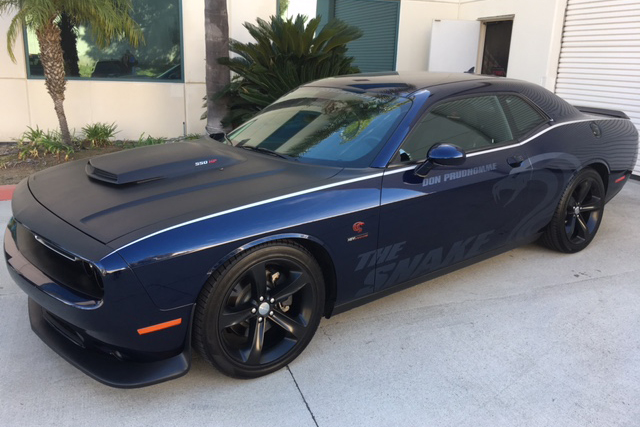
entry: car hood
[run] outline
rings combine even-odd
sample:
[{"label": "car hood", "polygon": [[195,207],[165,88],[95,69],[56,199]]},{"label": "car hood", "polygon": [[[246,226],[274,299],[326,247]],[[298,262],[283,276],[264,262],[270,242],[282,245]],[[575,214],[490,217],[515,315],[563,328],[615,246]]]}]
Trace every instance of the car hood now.
[{"label": "car hood", "polygon": [[308,188],[337,174],[341,168],[317,166],[280,159],[266,154],[249,152],[208,140],[199,140],[132,149],[96,157],[89,160],[79,160],[47,169],[31,176],[28,183],[31,193],[47,209],[66,222],[105,244],[142,228],[149,232],[214,213],[231,209]]}]

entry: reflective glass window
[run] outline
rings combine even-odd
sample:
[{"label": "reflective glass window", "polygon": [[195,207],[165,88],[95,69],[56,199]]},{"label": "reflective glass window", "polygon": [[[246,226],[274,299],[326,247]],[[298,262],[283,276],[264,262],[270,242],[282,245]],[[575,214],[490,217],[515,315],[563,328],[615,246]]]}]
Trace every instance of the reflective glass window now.
[{"label": "reflective glass window", "polygon": [[[183,81],[182,56],[182,32],[180,18],[180,0],[133,0],[133,17],[142,29],[144,41],[134,48],[125,40],[116,40],[110,45],[104,48],[98,48],[89,28],[83,25],[75,25],[65,16],[60,17],[57,22],[61,30],[66,72],[67,78],[90,78],[153,81]],[[40,50],[36,35],[30,30],[26,31],[26,41],[28,58],[27,65],[30,77],[44,77],[44,71],[39,56]]]},{"label": "reflective glass window", "polygon": [[274,154],[301,162],[348,167],[368,167],[411,106],[411,101],[405,98],[386,94],[354,93],[337,89],[304,87],[290,93],[263,110],[258,116],[241,126],[229,135],[229,139],[234,146],[260,151],[266,154],[270,151]]},{"label": "reflective glass window", "polygon": [[429,149],[436,143],[447,143],[456,145],[468,151],[486,148],[514,139],[506,116],[497,96],[492,95],[465,98],[438,104],[427,113],[401,146],[401,161],[418,160],[423,160],[426,156]]},{"label": "reflective glass window", "polygon": [[527,134],[541,124],[547,121],[538,111],[524,100],[517,96],[505,95],[501,95],[500,98],[507,114],[510,115],[513,125],[513,130],[515,138],[519,138]]}]

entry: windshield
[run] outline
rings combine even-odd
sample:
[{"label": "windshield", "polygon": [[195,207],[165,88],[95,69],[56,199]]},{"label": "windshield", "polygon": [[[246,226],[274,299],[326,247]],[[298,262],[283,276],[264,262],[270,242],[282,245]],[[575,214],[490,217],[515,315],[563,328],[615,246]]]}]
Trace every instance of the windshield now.
[{"label": "windshield", "polygon": [[411,100],[387,94],[359,94],[336,89],[311,87],[299,89],[283,97],[265,109],[257,116],[241,126],[229,135],[230,142],[235,146],[255,149],[265,153],[273,153],[303,162],[344,167],[367,167],[371,163],[386,141],[410,107]]}]

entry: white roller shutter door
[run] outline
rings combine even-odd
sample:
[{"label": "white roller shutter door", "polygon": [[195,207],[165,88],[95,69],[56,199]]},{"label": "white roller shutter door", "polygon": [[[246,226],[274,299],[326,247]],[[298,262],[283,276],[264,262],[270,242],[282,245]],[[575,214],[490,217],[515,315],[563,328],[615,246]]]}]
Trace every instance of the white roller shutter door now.
[{"label": "white roller shutter door", "polygon": [[[589,106],[625,111],[640,131],[640,0],[568,0],[555,93],[574,105]],[[640,176],[640,161],[635,166],[635,174]]]}]

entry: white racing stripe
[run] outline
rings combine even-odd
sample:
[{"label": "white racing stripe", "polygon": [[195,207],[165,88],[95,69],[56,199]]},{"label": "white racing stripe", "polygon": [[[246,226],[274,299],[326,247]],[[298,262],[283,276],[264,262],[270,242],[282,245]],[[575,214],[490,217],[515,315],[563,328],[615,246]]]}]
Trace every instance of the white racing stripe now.
[{"label": "white racing stripe", "polygon": [[[629,120],[622,118],[599,118],[595,119],[583,119],[558,123],[543,130],[523,141],[515,144],[511,144],[503,146],[467,154],[466,157],[476,157],[474,156],[489,154],[503,150],[521,146],[529,142],[550,131],[562,126],[585,122],[609,120]],[[400,168],[396,170],[388,171],[385,174],[393,174],[402,172],[413,169],[417,166],[415,165],[408,167]]]},{"label": "white racing stripe", "polygon": [[202,217],[191,220],[157,231],[128,243],[117,249],[113,252],[116,252],[141,241],[157,235],[177,228],[224,215],[235,212],[290,198],[310,193],[344,185],[383,176],[384,172],[380,172],[360,177],[316,187],[260,201],[215,213]]},{"label": "white racing stripe", "polygon": [[[384,172],[376,173],[360,177],[334,183],[324,185],[256,202],[230,209],[218,212],[171,226],[157,231],[142,237],[124,245],[113,251],[108,256],[125,248],[152,237],[177,228],[203,221],[235,212],[306,194],[370,179],[381,177],[385,174],[394,174],[413,169],[417,166],[416,165],[406,167]],[[584,122],[600,121],[605,120],[628,120],[621,118],[595,118],[593,119],[583,119],[559,123],[549,127],[521,142],[474,153],[468,154],[467,157],[472,157],[492,153],[506,149],[521,146],[546,133],[561,126]]]}]

